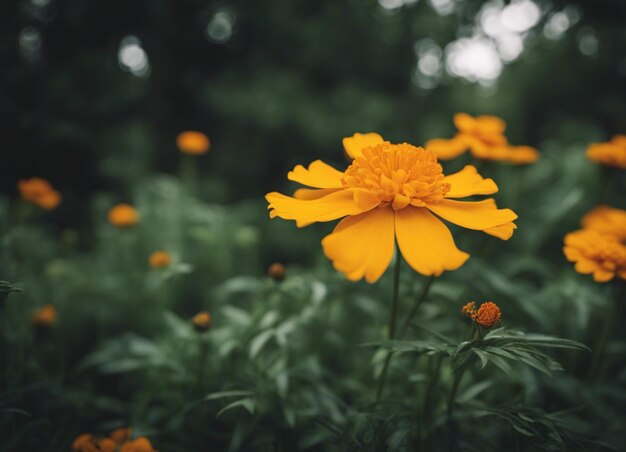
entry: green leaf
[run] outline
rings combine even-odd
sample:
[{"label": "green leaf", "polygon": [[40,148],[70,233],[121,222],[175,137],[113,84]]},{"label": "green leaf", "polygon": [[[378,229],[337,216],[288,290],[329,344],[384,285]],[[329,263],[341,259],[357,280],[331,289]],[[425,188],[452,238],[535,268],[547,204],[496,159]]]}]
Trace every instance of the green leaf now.
[{"label": "green leaf", "polygon": [[247,410],[250,414],[254,414],[256,407],[256,401],[252,398],[245,398],[231,403],[218,412],[216,416],[217,417],[228,411],[238,407],[241,407]]}]

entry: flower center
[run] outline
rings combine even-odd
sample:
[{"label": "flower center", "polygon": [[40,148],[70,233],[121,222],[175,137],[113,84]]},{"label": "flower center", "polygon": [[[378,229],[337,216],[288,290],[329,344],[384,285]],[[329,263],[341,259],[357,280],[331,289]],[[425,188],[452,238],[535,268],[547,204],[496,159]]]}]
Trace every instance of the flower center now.
[{"label": "flower center", "polygon": [[445,182],[443,172],[435,154],[420,147],[416,147],[409,144],[393,144],[385,142],[363,150],[363,155],[355,159],[345,172],[342,181],[344,187],[354,193],[354,199],[358,206],[368,209],[380,204],[390,204],[395,211],[410,205],[420,207],[440,202],[450,189],[450,184]]}]

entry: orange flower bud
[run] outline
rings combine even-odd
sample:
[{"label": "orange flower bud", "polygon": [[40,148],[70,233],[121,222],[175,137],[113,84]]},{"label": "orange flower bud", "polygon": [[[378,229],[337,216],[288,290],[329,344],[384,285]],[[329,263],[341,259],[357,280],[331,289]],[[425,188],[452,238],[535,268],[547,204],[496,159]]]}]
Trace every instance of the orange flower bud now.
[{"label": "orange flower bud", "polygon": [[117,429],[110,433],[109,438],[113,440],[116,444],[120,445],[127,441],[130,438],[132,431],[130,428],[126,427],[122,427]]},{"label": "orange flower bud", "polygon": [[476,312],[476,304],[474,301],[470,301],[462,307],[460,311],[462,316],[468,318],[473,318]]},{"label": "orange flower bud", "polygon": [[52,326],[56,323],[57,315],[57,310],[52,304],[48,304],[34,312],[31,317],[31,324],[35,326],[44,327],[48,327]]},{"label": "orange flower bud", "polygon": [[164,251],[155,251],[150,255],[149,259],[149,263],[151,267],[155,269],[162,268],[169,266],[171,262],[171,258],[170,254]]},{"label": "orange flower bud", "polygon": [[207,153],[210,148],[210,140],[204,133],[195,131],[186,131],[179,134],[177,138],[177,145],[180,151],[180,152],[191,155],[201,155]]},{"label": "orange flower bud", "polygon": [[57,207],[61,201],[61,197],[60,193],[53,189],[51,185],[47,180],[40,178],[30,178],[32,179],[20,180],[18,183],[18,188],[22,196],[25,200],[38,206],[45,210],[52,210]]},{"label": "orange flower bud", "polygon": [[276,281],[280,281],[284,280],[285,276],[285,268],[283,264],[279,263],[273,263],[268,267],[268,271],[267,272],[270,277]]},{"label": "orange flower bud", "polygon": [[482,303],[478,309],[472,317],[475,322],[481,326],[487,328],[491,328],[499,322],[501,318],[501,313],[500,309],[494,302],[488,301],[489,302]]},{"label": "orange flower bud", "polygon": [[212,320],[211,314],[205,311],[201,311],[192,318],[192,322],[195,328],[199,332],[203,332],[209,330],[211,326]]},{"label": "orange flower bud", "polygon": [[116,452],[118,447],[118,443],[117,445],[116,442],[109,438],[104,438],[97,441],[98,450],[101,452]]},{"label": "orange flower bud", "polygon": [[115,206],[109,210],[108,215],[108,219],[111,224],[117,227],[124,228],[132,226],[139,222],[139,215],[136,209],[130,205],[122,203]]},{"label": "orange flower bud", "polygon": [[95,441],[95,438],[90,434],[84,433],[75,438],[72,444],[72,452],[99,452],[100,450]]}]

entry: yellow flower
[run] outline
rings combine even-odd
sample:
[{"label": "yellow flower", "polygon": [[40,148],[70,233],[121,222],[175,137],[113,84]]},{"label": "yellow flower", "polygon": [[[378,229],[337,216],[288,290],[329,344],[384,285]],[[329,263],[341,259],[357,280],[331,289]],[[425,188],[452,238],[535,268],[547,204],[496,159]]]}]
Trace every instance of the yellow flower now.
[{"label": "yellow flower", "polygon": [[586,154],[589,159],[598,163],[609,166],[617,167],[622,169],[626,169],[626,135],[617,135],[609,142],[604,142],[591,144],[587,149]]},{"label": "yellow flower", "polygon": [[211,314],[205,311],[201,311],[195,315],[192,319],[192,323],[198,332],[203,332],[209,330],[211,326],[212,320]]},{"label": "yellow flower", "polygon": [[565,235],[563,252],[569,262],[575,262],[575,270],[582,274],[592,274],[595,282],[606,282],[612,280],[616,275],[620,278],[626,279],[626,247],[617,237],[599,232],[591,229],[583,229]]},{"label": "yellow flower", "polygon": [[37,205],[44,210],[52,210],[57,207],[61,200],[61,196],[59,192],[55,190],[47,180],[40,178],[30,178],[32,179],[20,180],[18,183],[18,188],[23,198],[27,201]]},{"label": "yellow flower", "polygon": [[517,215],[510,209],[498,209],[493,199],[469,202],[464,202],[453,199],[495,193],[498,189],[493,179],[483,179],[472,165],[454,174],[445,176],[435,154],[409,144],[391,144],[371,135],[364,146],[362,134],[343,141],[346,152],[355,158],[343,173],[319,160],[312,162],[307,169],[298,164],[288,175],[288,179],[315,188],[297,190],[293,197],[274,192],[266,194],[271,216],[296,221],[298,228],[317,222],[326,222],[345,217],[322,242],[325,255],[333,262],[335,268],[352,280],[364,278],[371,283],[379,279],[391,261],[396,240],[404,258],[414,270],[425,275],[440,275],[443,271],[458,269],[470,255],[457,249],[449,229],[440,221],[439,217],[465,228],[482,231],[505,240],[512,236]]},{"label": "yellow flower", "polygon": [[31,319],[31,324],[35,326],[49,327],[55,324],[57,319],[57,310],[52,304],[48,304],[43,307],[37,310],[32,314]]},{"label": "yellow flower", "polygon": [[149,263],[151,267],[155,269],[168,267],[171,262],[171,258],[170,254],[164,251],[155,251],[150,255],[149,259]]},{"label": "yellow flower", "polygon": [[108,213],[108,219],[111,224],[118,227],[123,228],[129,227],[135,225],[139,220],[139,215],[136,209],[130,205],[122,203],[124,204],[119,204],[110,209]]},{"label": "yellow flower", "polygon": [[285,276],[285,268],[283,264],[279,263],[272,263],[268,268],[268,275],[273,279],[276,281],[280,281],[284,280]]},{"label": "yellow flower", "polygon": [[207,153],[210,148],[210,140],[204,133],[196,131],[187,131],[179,134],[177,138],[177,145],[180,151],[180,152],[191,155],[201,155]]},{"label": "yellow flower", "polygon": [[624,210],[602,205],[595,208],[589,212],[582,218],[581,223],[584,229],[592,229],[604,234],[612,235],[622,242],[626,240],[626,210]]},{"label": "yellow flower", "polygon": [[491,328],[499,322],[501,318],[501,312],[499,307],[493,302],[489,301],[481,304],[479,308],[472,315],[472,319],[478,324],[483,327],[487,328]]},{"label": "yellow flower", "polygon": [[459,113],[454,116],[454,123],[458,130],[457,135],[451,139],[434,139],[426,142],[426,148],[436,153],[439,159],[446,160],[455,158],[469,150],[475,158],[502,161],[514,164],[522,164],[533,163],[539,159],[539,151],[529,146],[511,146],[504,134],[506,123],[498,117],[486,115],[475,118],[465,113]]},{"label": "yellow flower", "polygon": [[144,437],[140,437],[133,440],[129,441],[122,445],[119,452],[156,452],[148,438]]}]

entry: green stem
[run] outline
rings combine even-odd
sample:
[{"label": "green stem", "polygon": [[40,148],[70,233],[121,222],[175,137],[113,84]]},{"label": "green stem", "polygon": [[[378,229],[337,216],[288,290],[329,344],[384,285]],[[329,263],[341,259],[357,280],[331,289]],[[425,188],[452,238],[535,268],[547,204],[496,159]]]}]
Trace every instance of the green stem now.
[{"label": "green stem", "polygon": [[[399,298],[399,287],[401,263],[402,259],[396,244],[396,262],[394,272],[392,302],[389,325],[389,339],[393,340],[395,337],[396,324]],[[380,400],[384,389],[387,374],[391,359],[392,353],[388,352],[386,356],[379,382],[376,395],[376,401]]]},{"label": "green stem", "polygon": [[420,293],[405,320],[400,330],[399,337],[402,339],[411,323],[411,322],[417,311],[419,307],[425,299],[435,279],[435,276],[431,276],[425,283]]},{"label": "green stem", "polygon": [[608,314],[604,321],[597,344],[596,348],[594,351],[592,361],[587,378],[588,382],[593,382],[598,376],[605,353],[608,340],[614,328],[615,322],[617,319],[621,317],[626,300],[623,299],[626,292],[626,284],[620,284],[613,299],[613,305],[611,310]]},{"label": "green stem", "polygon": [[199,338],[200,342],[199,347],[200,347],[199,354],[199,358],[198,379],[197,384],[198,390],[201,395],[204,389],[204,374],[206,357],[208,349],[207,343],[204,336],[204,333],[199,333]]},{"label": "green stem", "polygon": [[459,385],[465,371],[465,366],[456,373],[452,388],[450,394],[448,402],[447,415],[449,424],[452,419],[454,408],[454,404]]}]

